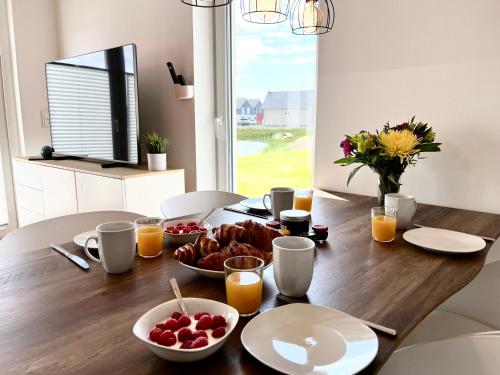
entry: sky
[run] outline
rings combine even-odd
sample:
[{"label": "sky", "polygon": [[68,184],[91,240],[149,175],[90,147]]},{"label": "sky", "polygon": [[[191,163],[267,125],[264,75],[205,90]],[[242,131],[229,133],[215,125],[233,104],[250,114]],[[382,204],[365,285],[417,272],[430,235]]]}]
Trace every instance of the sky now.
[{"label": "sky", "polygon": [[294,35],[291,30],[289,20],[278,24],[256,24],[245,21],[241,16],[239,6],[234,13],[236,17],[235,28],[235,40],[233,44],[233,48],[235,55],[234,82],[236,98],[244,97],[248,99],[257,98],[263,101],[267,91],[316,90],[316,58],[317,36]]}]

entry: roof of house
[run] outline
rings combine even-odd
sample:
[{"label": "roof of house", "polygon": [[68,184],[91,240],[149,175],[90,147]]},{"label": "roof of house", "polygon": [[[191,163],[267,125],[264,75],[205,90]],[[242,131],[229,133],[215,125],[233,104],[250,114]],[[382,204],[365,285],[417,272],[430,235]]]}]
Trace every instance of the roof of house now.
[{"label": "roof of house", "polygon": [[237,98],[236,101],[236,108],[239,109],[246,103],[244,102],[248,102],[249,101],[245,98]]},{"label": "roof of house", "polygon": [[315,98],[315,94],[313,90],[308,90],[306,91],[290,91],[268,92],[264,100],[262,107],[264,109],[272,109],[295,108],[309,108],[313,107]]},{"label": "roof of house", "polygon": [[249,104],[253,107],[251,108],[255,108],[256,105],[261,104],[262,104],[260,100],[261,99],[248,99]]}]

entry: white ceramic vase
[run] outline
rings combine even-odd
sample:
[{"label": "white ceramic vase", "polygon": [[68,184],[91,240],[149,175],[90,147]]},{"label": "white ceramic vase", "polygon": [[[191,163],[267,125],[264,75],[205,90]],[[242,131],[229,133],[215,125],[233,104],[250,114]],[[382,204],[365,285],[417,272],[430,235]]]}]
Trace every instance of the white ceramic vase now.
[{"label": "white ceramic vase", "polygon": [[148,152],[147,156],[148,160],[148,169],[151,171],[163,171],[167,169],[167,155],[166,153],[158,154],[149,154]]}]

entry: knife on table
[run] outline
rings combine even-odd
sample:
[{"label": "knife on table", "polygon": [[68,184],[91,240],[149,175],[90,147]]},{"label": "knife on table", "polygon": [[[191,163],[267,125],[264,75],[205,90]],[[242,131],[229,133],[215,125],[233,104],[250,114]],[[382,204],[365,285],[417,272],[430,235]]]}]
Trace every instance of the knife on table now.
[{"label": "knife on table", "polygon": [[89,270],[89,264],[84,260],[80,257],[76,255],[69,252],[61,246],[60,245],[50,244],[51,248],[57,252],[64,256],[76,264],[80,267],[85,270]]}]

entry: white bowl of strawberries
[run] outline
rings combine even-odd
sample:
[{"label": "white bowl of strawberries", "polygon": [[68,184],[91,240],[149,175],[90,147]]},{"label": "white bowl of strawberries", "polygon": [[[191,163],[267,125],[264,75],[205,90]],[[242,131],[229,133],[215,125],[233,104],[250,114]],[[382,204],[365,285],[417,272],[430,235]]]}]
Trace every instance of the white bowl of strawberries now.
[{"label": "white bowl of strawberries", "polygon": [[164,233],[164,237],[166,241],[166,245],[174,246],[180,246],[190,242],[195,242],[197,238],[201,233],[208,232],[211,228],[210,224],[203,222],[200,223],[199,219],[185,219],[181,220],[168,221],[163,223]]},{"label": "white bowl of strawberries", "polygon": [[177,300],[171,300],[155,307],[144,314],[134,325],[133,332],[153,353],[164,359],[176,362],[192,362],[208,357],[222,347],[238,322],[239,315],[236,309],[223,303],[207,299],[193,298],[184,298],[185,303],[189,316],[181,315]]}]

